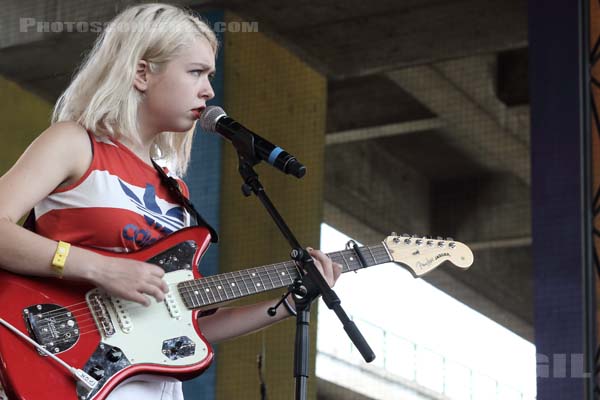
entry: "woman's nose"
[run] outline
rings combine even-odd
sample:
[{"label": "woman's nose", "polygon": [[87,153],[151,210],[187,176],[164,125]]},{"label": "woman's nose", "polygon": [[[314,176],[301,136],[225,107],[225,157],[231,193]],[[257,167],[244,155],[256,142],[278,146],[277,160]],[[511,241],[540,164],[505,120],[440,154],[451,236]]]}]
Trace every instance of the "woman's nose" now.
[{"label": "woman's nose", "polygon": [[211,84],[210,85],[210,81],[207,81],[207,82],[202,88],[199,94],[201,98],[208,100],[209,100],[215,97],[214,91]]}]

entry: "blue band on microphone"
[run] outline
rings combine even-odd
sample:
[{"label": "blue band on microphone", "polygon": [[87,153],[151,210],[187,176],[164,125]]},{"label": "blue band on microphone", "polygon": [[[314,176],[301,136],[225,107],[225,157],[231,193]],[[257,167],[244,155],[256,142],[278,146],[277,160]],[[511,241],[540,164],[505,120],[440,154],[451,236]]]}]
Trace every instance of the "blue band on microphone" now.
[{"label": "blue band on microphone", "polygon": [[273,149],[269,156],[268,161],[268,163],[273,164],[276,159],[279,155],[279,154],[285,150],[281,149],[283,148],[277,147],[274,149]]}]

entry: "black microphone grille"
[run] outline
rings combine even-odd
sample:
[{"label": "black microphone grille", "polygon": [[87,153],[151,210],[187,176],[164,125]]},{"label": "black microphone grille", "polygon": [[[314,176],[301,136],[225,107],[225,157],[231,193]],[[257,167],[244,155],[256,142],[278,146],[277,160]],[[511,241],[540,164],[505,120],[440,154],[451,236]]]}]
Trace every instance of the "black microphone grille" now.
[{"label": "black microphone grille", "polygon": [[202,113],[199,119],[201,127],[204,131],[209,132],[216,132],[216,125],[218,120],[222,117],[227,115],[225,111],[221,107],[217,106],[208,106]]}]

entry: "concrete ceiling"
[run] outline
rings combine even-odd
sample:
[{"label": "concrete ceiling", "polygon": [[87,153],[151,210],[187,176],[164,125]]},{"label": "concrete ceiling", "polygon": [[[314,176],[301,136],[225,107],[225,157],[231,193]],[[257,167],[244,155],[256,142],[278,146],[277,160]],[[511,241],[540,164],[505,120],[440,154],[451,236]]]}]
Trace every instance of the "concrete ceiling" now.
[{"label": "concrete ceiling", "polygon": [[[533,340],[533,304],[530,215],[529,102],[527,91],[527,4],[525,0],[386,0],[378,1],[346,0],[286,2],[281,0],[245,1],[237,0],[179,1],[200,11],[212,8],[224,8],[235,12],[247,21],[258,21],[261,30],[328,78],[327,152],[325,221],[366,243],[378,241],[392,231],[453,237],[473,247],[477,264],[467,273],[441,267],[427,277],[430,282],[527,339]],[[22,16],[48,20],[71,21],[106,21],[130,1],[11,1],[5,2],[0,17],[0,73],[53,102],[63,89],[95,34],[42,33],[18,31]]]}]

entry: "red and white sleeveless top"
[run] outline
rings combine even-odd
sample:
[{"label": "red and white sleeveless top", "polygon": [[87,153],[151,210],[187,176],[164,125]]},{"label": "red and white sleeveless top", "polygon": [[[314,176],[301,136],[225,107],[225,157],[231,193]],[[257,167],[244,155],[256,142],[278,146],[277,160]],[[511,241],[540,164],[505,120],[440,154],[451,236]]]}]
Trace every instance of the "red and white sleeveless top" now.
[{"label": "red and white sleeveless top", "polygon": [[[54,191],[35,206],[36,232],[51,239],[67,241],[75,245],[92,247],[121,252],[127,252],[140,249],[171,233],[189,225],[189,215],[162,183],[159,175],[155,168],[147,164],[120,142],[111,138],[99,138],[89,133],[93,151],[93,160],[85,174],[74,184]],[[189,198],[189,191],[184,182],[178,179],[183,194]],[[167,175],[174,176],[167,171]]]}]

